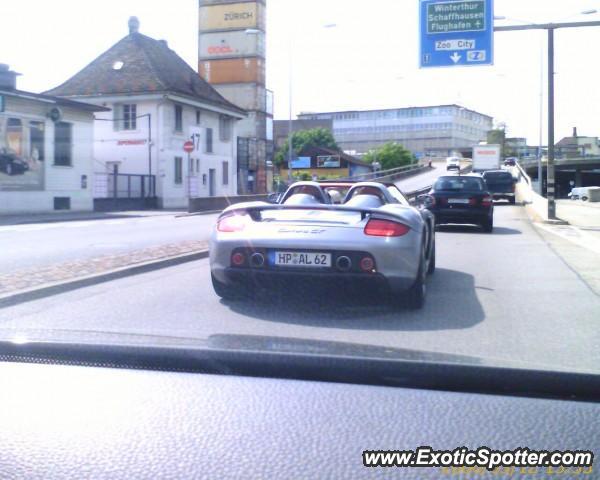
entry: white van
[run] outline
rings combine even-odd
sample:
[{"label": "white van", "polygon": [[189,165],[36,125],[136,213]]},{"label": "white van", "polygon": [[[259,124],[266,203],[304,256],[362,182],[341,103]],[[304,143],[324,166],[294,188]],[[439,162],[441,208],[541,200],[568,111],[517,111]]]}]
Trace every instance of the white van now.
[{"label": "white van", "polygon": [[460,170],[460,158],[458,157],[448,157],[446,161],[446,169],[447,171],[452,170]]}]

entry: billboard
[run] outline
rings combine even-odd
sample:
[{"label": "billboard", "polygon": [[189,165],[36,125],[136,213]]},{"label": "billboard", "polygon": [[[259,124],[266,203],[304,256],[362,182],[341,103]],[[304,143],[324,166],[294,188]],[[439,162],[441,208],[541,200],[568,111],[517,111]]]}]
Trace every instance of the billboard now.
[{"label": "billboard", "polygon": [[200,12],[199,27],[201,31],[253,28],[261,28],[265,25],[262,16],[264,13],[264,9],[254,2],[247,2],[243,3],[239,3],[204,6],[200,6]]},{"label": "billboard", "polygon": [[230,32],[201,33],[199,39],[199,55],[200,59],[207,59],[242,56],[265,56],[265,37],[264,33],[249,35],[242,31],[234,31]]},{"label": "billboard", "polygon": [[34,121],[16,117],[0,116],[0,191],[35,191],[44,189],[45,139],[45,124],[41,121]]},{"label": "billboard", "polygon": [[265,65],[264,60],[257,58],[240,58],[238,59],[224,59],[205,61],[199,62],[199,70],[200,76],[208,82],[212,84],[241,83],[257,83],[264,86],[265,80]]},{"label": "billboard", "polygon": [[291,161],[291,169],[311,168],[311,157],[299,157],[296,159]]}]

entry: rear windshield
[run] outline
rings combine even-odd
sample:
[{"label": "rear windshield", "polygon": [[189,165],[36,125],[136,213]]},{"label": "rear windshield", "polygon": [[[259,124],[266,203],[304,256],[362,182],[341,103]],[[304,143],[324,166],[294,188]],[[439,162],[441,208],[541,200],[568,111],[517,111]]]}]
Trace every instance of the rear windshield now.
[{"label": "rear windshield", "polygon": [[508,172],[490,172],[488,173],[484,173],[483,177],[487,181],[512,181],[512,175]]},{"label": "rear windshield", "polygon": [[434,190],[443,190],[466,191],[483,191],[484,189],[483,181],[481,179],[472,177],[441,177],[436,182],[434,186]]}]

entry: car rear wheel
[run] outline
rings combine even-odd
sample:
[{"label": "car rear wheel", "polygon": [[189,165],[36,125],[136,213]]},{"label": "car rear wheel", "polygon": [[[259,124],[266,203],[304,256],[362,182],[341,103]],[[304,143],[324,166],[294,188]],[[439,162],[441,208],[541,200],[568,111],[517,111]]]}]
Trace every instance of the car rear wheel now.
[{"label": "car rear wheel", "polygon": [[428,265],[427,274],[431,275],[435,272],[436,264],[436,256],[435,241],[434,239],[433,243],[429,261]]},{"label": "car rear wheel", "polygon": [[404,298],[406,306],[410,309],[420,309],[424,306],[426,295],[426,271],[427,273],[425,254],[425,248],[423,247],[421,254],[421,259],[416,280],[412,287],[405,294]]},{"label": "car rear wheel", "polygon": [[484,232],[488,233],[492,233],[493,231],[493,217],[492,217],[483,221],[482,226]]}]

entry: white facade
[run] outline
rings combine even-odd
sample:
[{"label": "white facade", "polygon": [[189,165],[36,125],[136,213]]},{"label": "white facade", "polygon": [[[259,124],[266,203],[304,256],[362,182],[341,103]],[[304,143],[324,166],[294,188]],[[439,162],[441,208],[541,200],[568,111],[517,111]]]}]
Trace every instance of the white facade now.
[{"label": "white facade", "polygon": [[[56,149],[56,130],[58,124],[48,118],[50,110],[57,107],[56,102],[23,92],[0,92],[4,99],[4,111],[0,113],[0,151],[4,156],[0,164],[0,214],[11,214],[49,212],[59,209],[74,211],[93,211],[92,181],[93,165],[92,155],[93,133],[93,112],[69,107],[59,106],[62,116],[59,124],[69,131],[62,146],[63,160],[57,160]],[[6,158],[16,158],[19,165],[27,165],[25,171],[12,169],[11,174],[7,173]]]},{"label": "white facade", "polygon": [[[118,172],[122,174],[156,175],[156,192],[161,208],[186,208],[190,197],[227,196],[237,195],[237,144],[236,123],[243,115],[217,107],[174,95],[136,95],[132,96],[97,97],[93,99],[78,99],[111,108],[112,112],[104,112],[97,115],[94,127],[94,144],[95,172],[100,175],[113,171],[114,165],[118,165]],[[195,148],[190,155],[182,148],[187,140],[193,141]],[[176,119],[179,108],[181,112],[180,122]],[[212,149],[209,143],[212,130]]]}]

